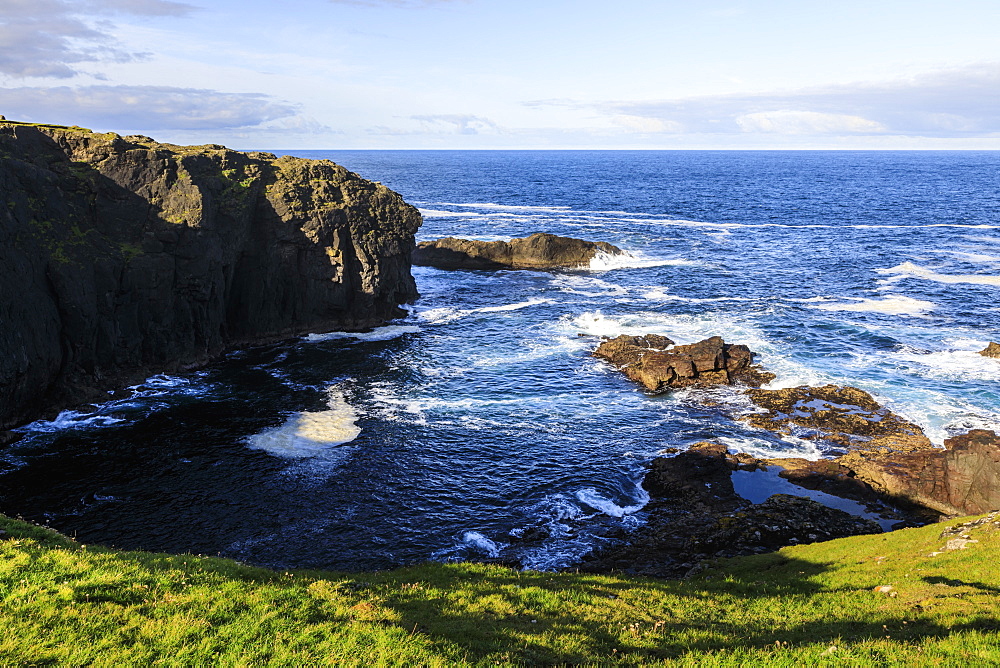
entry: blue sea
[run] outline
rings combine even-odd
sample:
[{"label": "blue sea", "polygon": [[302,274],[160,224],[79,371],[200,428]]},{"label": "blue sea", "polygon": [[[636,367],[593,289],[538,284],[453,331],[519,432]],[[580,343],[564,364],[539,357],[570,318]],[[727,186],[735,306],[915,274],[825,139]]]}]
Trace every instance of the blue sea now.
[{"label": "blue sea", "polygon": [[863,387],[892,410],[920,425],[935,443],[972,428],[1000,429],[1000,362],[976,353],[1000,337],[1000,152],[823,152],[297,151],[301,157],[330,158],[399,192],[424,214],[419,240],[455,236],[497,241],[541,231],[616,244],[630,256],[597,258],[591,267],[568,271],[451,272],[413,268],[421,296],[402,320],[365,334],[321,333],[283,344],[235,352],[215,365],[189,374],[154,377],[97,407],[26,426],[24,440],[0,452],[0,511],[49,524],[83,541],[160,551],[217,554],[278,568],[382,569],[421,561],[499,558],[542,570],[571,566],[618,529],[642,525],[647,497],[639,483],[656,453],[710,438],[752,455],[824,456],[814,442],[757,431],[738,420],[754,408],[733,388],[649,396],[590,354],[603,336],[657,332],[685,344],[715,335],[750,347],[777,377],[771,388],[834,383]]}]

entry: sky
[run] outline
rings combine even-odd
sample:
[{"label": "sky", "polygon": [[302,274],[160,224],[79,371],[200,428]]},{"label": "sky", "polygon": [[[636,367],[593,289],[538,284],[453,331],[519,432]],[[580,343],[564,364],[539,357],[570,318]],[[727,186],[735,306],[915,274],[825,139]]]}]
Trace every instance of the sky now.
[{"label": "sky", "polygon": [[76,125],[184,144],[216,143],[254,149],[1000,149],[1000,0],[615,0],[175,0],[0,0],[0,113],[13,120]]}]

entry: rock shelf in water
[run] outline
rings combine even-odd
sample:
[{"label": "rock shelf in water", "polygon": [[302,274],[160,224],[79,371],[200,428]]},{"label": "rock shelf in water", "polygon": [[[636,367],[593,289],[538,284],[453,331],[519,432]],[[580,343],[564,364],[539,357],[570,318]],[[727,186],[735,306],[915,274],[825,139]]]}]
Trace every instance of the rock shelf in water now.
[{"label": "rock shelf in water", "polygon": [[606,242],[595,242],[543,233],[536,233],[524,238],[490,242],[449,237],[437,240],[421,242],[414,251],[412,258],[413,264],[451,270],[542,269],[586,267],[600,253],[611,255],[626,255],[624,251]]}]

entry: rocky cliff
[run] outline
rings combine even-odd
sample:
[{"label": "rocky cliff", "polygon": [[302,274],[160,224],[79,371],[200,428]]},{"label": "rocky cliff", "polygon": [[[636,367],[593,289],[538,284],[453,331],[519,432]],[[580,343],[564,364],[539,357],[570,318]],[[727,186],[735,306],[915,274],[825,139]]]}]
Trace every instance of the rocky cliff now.
[{"label": "rocky cliff", "polygon": [[397,194],[329,162],[233,151],[217,145],[186,147],[158,143],[146,137],[95,133],[82,129],[0,122],[0,428],[30,420],[43,410],[101,396],[101,391],[148,374],[205,362],[230,347],[257,343],[312,331],[373,326],[400,314],[399,304],[417,296],[409,265],[420,215]]}]

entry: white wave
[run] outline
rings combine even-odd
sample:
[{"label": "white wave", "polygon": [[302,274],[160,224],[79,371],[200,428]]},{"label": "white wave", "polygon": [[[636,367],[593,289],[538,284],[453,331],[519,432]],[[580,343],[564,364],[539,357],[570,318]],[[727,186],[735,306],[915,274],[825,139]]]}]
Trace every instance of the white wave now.
[{"label": "white wave", "polygon": [[635,505],[621,506],[601,495],[596,489],[588,487],[577,491],[575,495],[580,502],[608,516],[620,518],[626,515],[634,514],[642,509],[649,502],[649,494],[639,486],[640,496]]},{"label": "white wave", "polygon": [[988,381],[1000,381],[1000,361],[980,355],[978,351],[986,346],[988,342],[975,342],[975,349],[957,350],[944,350],[927,353],[908,348],[890,355],[895,360],[917,366],[915,372],[919,375],[931,378],[949,379],[959,381],[977,380]]},{"label": "white wave", "polygon": [[425,218],[452,217],[465,217],[480,216],[484,214],[472,212],[458,212],[442,210],[419,208],[420,214]]},{"label": "white wave", "polygon": [[901,295],[887,295],[881,299],[847,298],[855,301],[836,303],[825,303],[811,306],[811,308],[828,311],[875,312],[891,315],[921,316],[936,308],[934,303]]},{"label": "white wave", "polygon": [[570,206],[541,206],[519,205],[508,205],[493,203],[479,203],[429,202],[426,204],[432,204],[436,206],[445,206],[465,208],[475,208],[498,211],[523,211],[542,212],[561,213],[572,210]]},{"label": "white wave", "polygon": [[663,288],[654,288],[642,294],[642,297],[651,301],[678,301],[688,303],[711,303],[731,301],[741,302],[750,301],[749,299],[742,297],[699,298],[689,297],[684,297],[667,293]]},{"label": "white wave", "polygon": [[562,274],[551,277],[551,285],[564,292],[593,297],[620,296],[628,294],[628,290],[623,286],[611,283],[592,276]]},{"label": "white wave", "polygon": [[472,309],[460,309],[448,307],[443,307],[416,311],[416,315],[422,320],[429,323],[442,324],[455,321],[472,314],[479,313],[500,313],[514,311],[539,305],[558,303],[554,300],[545,298],[533,298],[526,301],[499,306],[483,307]]},{"label": "white wave", "polygon": [[657,267],[662,266],[695,266],[700,263],[689,260],[677,258],[664,259],[648,258],[631,252],[615,255],[601,251],[590,260],[589,269],[596,271],[605,271],[617,269]]},{"label": "white wave", "polygon": [[504,312],[518,310],[536,305],[557,303],[553,300],[544,298],[534,298],[526,301],[501,306],[491,307],[483,307],[471,310],[470,312],[479,312],[483,313],[496,312]]},{"label": "white wave", "polygon": [[499,557],[501,547],[495,542],[491,540],[481,533],[476,531],[465,531],[462,536],[462,542],[479,552],[483,553],[489,557],[494,558]]},{"label": "white wave", "polygon": [[973,253],[956,250],[942,249],[925,251],[930,253],[951,255],[963,261],[973,263],[1000,263],[1000,256],[994,255],[989,255],[981,253]]},{"label": "white wave", "polygon": [[411,325],[390,325],[376,328],[369,332],[343,332],[313,333],[306,336],[304,340],[311,342],[316,342],[340,339],[355,339],[363,341],[381,341],[393,339],[408,334],[418,333],[422,331],[420,327]]},{"label": "white wave", "polygon": [[92,413],[86,413],[70,410],[66,410],[59,413],[54,420],[39,420],[19,428],[18,431],[50,433],[66,430],[107,427],[124,422],[126,420],[105,415],[100,415]]},{"label": "white wave", "polygon": [[938,273],[931,269],[917,265],[908,261],[894,267],[886,269],[875,269],[877,273],[889,276],[885,283],[895,282],[907,278],[917,278],[947,284],[971,284],[1000,286],[1000,276],[979,274],[944,274]]},{"label": "white wave", "polygon": [[357,416],[355,410],[346,402],[341,391],[334,386],[328,390],[328,410],[311,412],[307,411],[294,414],[282,425],[249,437],[247,441],[250,448],[265,451],[280,457],[293,458],[302,458],[315,457],[323,454],[333,447],[349,443],[357,438],[361,430],[355,423]]},{"label": "white wave", "polygon": [[822,458],[822,452],[815,442],[791,436],[786,436],[778,443],[763,438],[751,437],[720,437],[716,439],[725,445],[732,453],[745,453],[758,458],[797,457],[814,461]]}]

